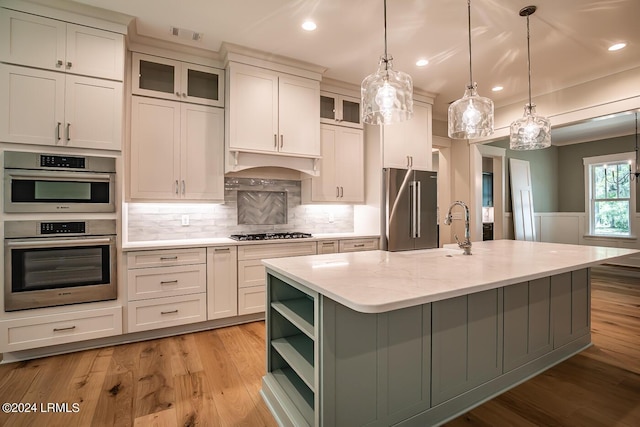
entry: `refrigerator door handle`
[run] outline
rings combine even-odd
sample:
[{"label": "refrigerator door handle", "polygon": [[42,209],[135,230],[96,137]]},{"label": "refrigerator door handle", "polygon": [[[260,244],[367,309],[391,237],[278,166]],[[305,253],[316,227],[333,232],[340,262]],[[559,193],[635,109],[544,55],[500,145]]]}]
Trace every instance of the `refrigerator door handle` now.
[{"label": "refrigerator door handle", "polygon": [[417,233],[417,191],[417,182],[413,180],[410,184],[411,191],[410,204],[411,226],[410,233],[412,238],[415,238]]},{"label": "refrigerator door handle", "polygon": [[416,211],[417,220],[416,237],[419,238],[421,237],[421,203],[422,205],[421,196],[421,183],[420,181],[416,181],[417,193]]}]

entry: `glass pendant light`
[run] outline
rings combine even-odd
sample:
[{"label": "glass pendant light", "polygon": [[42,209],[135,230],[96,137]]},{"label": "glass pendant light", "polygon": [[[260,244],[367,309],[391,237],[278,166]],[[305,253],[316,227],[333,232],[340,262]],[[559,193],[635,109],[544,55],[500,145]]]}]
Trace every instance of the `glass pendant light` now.
[{"label": "glass pendant light", "polygon": [[477,92],[477,84],[473,81],[472,72],[471,37],[471,11],[470,0],[468,1],[469,64],[470,78],[469,83],[462,98],[454,102],[449,106],[448,113],[448,137],[456,139],[473,139],[488,136],[494,133],[494,105],[491,99],[479,96]]},{"label": "glass pendant light", "polygon": [[384,54],[380,59],[378,70],[364,79],[361,86],[362,110],[362,118],[364,123],[379,125],[380,124],[389,124],[409,120],[413,115],[413,85],[411,77],[404,72],[392,70],[392,56],[387,54],[387,37],[386,0],[384,0]]},{"label": "glass pendant light", "polygon": [[519,15],[527,18],[527,38],[528,60],[528,90],[529,102],[525,105],[523,117],[513,122],[510,127],[510,149],[515,150],[528,150],[548,148],[551,144],[550,119],[536,114],[535,107],[531,100],[531,75],[530,42],[529,17],[537,10],[537,6],[527,6],[520,10]]}]

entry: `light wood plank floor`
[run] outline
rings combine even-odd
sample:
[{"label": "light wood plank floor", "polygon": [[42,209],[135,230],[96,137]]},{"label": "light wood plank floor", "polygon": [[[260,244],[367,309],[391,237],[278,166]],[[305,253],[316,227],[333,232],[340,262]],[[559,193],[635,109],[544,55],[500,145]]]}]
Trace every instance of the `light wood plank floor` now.
[{"label": "light wood plank floor", "polygon": [[[254,323],[168,338],[50,357],[26,362],[0,365],[0,402],[79,403],[79,413],[0,414],[0,426],[250,426],[273,426],[277,425],[259,395],[260,381],[265,369],[264,323]],[[593,347],[448,423],[447,426],[640,426],[640,278],[605,275],[593,272],[592,325]]]}]

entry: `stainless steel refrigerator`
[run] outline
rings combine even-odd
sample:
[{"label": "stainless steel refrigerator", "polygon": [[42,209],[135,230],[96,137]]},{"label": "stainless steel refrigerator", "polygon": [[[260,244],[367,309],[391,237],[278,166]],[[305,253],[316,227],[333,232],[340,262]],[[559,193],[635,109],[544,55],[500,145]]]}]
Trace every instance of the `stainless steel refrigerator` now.
[{"label": "stainless steel refrigerator", "polygon": [[434,248],[438,248],[437,192],[437,172],[407,169],[383,168],[383,185],[382,246],[383,250],[394,251]]}]

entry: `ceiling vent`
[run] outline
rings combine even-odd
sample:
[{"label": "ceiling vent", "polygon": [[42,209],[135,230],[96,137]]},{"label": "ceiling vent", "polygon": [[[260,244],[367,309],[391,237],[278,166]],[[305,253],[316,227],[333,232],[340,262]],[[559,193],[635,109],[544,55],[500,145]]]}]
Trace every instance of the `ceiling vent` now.
[{"label": "ceiling vent", "polygon": [[192,30],[184,29],[176,27],[170,27],[170,35],[174,36],[184,40],[199,41],[202,39],[202,33],[196,32]]}]

